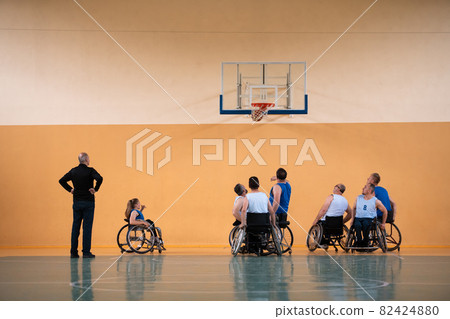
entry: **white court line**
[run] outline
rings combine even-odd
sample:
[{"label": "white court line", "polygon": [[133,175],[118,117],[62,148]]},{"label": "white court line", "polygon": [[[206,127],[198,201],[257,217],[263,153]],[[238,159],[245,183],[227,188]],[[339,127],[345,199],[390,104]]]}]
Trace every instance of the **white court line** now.
[{"label": "white court line", "polygon": [[107,268],[88,288],[77,298],[76,302],[77,301],[79,301],[82,296],[93,287],[93,286],[108,270],[124,255],[125,251]]},{"label": "white court line", "polygon": [[118,46],[146,75],[152,79],[169,98],[180,108],[198,125],[200,125],[196,120],[181,104],[150,74],[132,55],[99,23],[90,13],[75,0],[72,1],[77,4],[95,24]]},{"label": "white court line", "polygon": [[[351,279],[374,301],[376,301],[359,283],[356,279],[351,276],[325,249],[325,253],[342,269]],[[302,230],[308,235],[308,232],[289,214],[280,206],[279,206]],[[263,190],[270,199],[270,194],[258,183],[261,189],[263,189]],[[316,242],[318,245],[320,244]]]},{"label": "white court line", "polygon": [[[379,0],[375,0],[357,19],[353,21],[347,29],[324,51],[319,55],[303,73],[280,95],[281,96],[274,101],[276,102],[290,89],[307,73],[309,69],[313,67],[334,45],[356,24],[378,1]],[[252,125],[253,125],[258,122],[254,121]]]},{"label": "white court line", "polygon": [[157,221],[162,218],[167,211],[180,199],[184,196],[186,192],[190,190],[197,182],[200,179],[198,178],[180,195],[161,215],[154,221],[154,223],[155,225]]},{"label": "white court line", "polygon": [[391,252],[387,252],[387,255],[399,258],[399,259],[403,260],[406,258],[397,255]]}]

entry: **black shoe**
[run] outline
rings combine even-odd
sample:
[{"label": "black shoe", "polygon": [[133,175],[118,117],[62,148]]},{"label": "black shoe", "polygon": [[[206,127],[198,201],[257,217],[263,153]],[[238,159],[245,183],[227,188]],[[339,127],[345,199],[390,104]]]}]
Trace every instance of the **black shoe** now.
[{"label": "black shoe", "polygon": [[78,253],[75,254],[71,253],[70,258],[79,258],[79,257]]},{"label": "black shoe", "polygon": [[83,258],[96,258],[94,257],[96,256],[91,253],[86,253],[88,254],[83,254]]}]

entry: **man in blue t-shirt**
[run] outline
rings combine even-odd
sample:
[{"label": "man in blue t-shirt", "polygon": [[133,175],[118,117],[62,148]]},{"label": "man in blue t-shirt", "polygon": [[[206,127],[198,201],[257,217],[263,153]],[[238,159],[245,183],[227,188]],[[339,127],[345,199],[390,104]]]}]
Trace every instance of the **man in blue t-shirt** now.
[{"label": "man in blue t-shirt", "polygon": [[[286,170],[282,168],[279,168],[276,173],[276,179],[277,183],[272,188],[270,192],[270,196],[269,200],[272,205],[276,215],[278,221],[287,221],[287,216],[290,199],[291,193],[291,187],[290,183],[286,180],[287,176]],[[275,181],[275,177],[272,177],[271,181]]]},{"label": "man in blue t-shirt", "polygon": [[[394,222],[396,217],[397,208],[395,203],[389,195],[386,189],[378,185],[381,179],[379,173],[374,173],[369,176],[366,183],[375,185],[375,197],[380,200],[387,210],[388,212],[387,223]],[[377,210],[377,218],[381,220],[383,213],[379,210]]]}]

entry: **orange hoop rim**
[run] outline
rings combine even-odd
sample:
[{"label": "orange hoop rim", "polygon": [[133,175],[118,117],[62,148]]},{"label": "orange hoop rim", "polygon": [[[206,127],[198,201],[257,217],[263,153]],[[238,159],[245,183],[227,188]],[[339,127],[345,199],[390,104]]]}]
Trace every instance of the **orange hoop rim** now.
[{"label": "orange hoop rim", "polygon": [[265,109],[270,107],[274,107],[275,105],[275,103],[257,102],[259,103],[251,103],[251,106],[255,108]]}]

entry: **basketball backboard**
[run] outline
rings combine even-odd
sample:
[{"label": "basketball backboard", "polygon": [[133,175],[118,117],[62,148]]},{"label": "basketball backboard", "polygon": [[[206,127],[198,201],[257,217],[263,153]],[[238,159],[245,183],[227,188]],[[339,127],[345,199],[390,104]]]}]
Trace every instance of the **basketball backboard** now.
[{"label": "basketball backboard", "polygon": [[223,62],[221,77],[220,114],[251,114],[251,103],[275,103],[274,107],[270,108],[268,114],[308,114],[308,97],[306,91],[306,62]]}]

